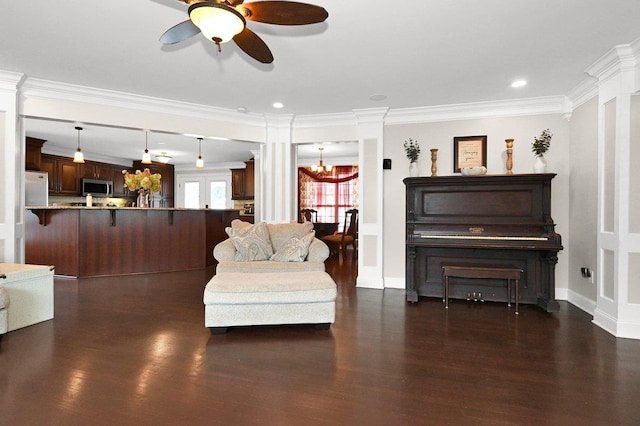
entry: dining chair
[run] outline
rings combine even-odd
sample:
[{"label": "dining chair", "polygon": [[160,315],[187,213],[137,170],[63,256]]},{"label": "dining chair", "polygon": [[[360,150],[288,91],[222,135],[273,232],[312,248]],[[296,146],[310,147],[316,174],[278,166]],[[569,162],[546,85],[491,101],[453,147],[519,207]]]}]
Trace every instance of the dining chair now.
[{"label": "dining chair", "polygon": [[302,223],[307,222],[311,222],[316,223],[317,221],[317,210],[307,208],[300,210],[300,222]]},{"label": "dining chair", "polygon": [[358,209],[349,209],[345,213],[343,228],[342,232],[336,233],[335,234],[322,237],[322,241],[326,243],[334,253],[337,247],[338,253],[342,253],[343,260],[346,258],[346,250],[348,245],[351,245],[355,252],[357,251],[358,229]]}]

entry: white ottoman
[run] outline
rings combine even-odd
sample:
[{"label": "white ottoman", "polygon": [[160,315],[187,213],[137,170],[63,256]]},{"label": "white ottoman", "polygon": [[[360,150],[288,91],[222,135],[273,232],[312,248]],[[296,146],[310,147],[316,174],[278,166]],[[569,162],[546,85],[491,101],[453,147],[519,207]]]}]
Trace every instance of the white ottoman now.
[{"label": "white ottoman", "polygon": [[8,309],[8,332],[49,320],[54,318],[54,289],[53,282],[54,268],[49,266],[6,263],[0,263],[0,284],[6,289],[10,302]]},{"label": "white ottoman", "polygon": [[8,293],[3,286],[0,285],[0,341],[3,335],[7,333],[8,329],[8,312],[9,298]]},{"label": "white ottoman", "polygon": [[205,326],[209,328],[212,334],[224,333],[232,326],[297,324],[313,324],[319,329],[328,329],[335,320],[335,302],[337,294],[336,284],[326,272],[320,271],[311,272],[251,273],[234,272],[220,273],[214,276],[205,287],[203,299],[205,306]]}]

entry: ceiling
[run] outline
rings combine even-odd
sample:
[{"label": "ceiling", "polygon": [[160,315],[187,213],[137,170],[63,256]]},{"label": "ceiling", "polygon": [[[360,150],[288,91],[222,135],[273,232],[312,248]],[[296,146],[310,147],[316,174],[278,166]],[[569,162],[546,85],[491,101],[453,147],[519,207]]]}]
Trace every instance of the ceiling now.
[{"label": "ceiling", "polygon": [[[636,0],[439,0],[396,3],[366,0],[310,0],[328,11],[329,17],[325,23],[290,28],[248,21],[248,26],[266,42],[275,57],[273,64],[261,64],[250,58],[232,43],[223,44],[221,53],[201,35],[168,47],[157,41],[164,31],[187,18],[187,5],[176,0],[142,0],[122,2],[32,0],[3,2],[0,15],[0,70],[22,73],[29,77],[223,108],[257,113],[306,115],[342,112],[365,108],[386,107],[394,109],[566,94],[587,77],[583,71],[615,45],[629,43],[640,37],[640,2]],[[145,141],[142,129],[87,128],[81,135],[85,151],[116,150],[137,159]],[[149,139],[151,152],[168,151],[178,164],[192,162],[198,147],[194,137],[151,133]],[[73,123],[41,123],[27,121],[27,135],[50,140],[50,144],[75,147],[77,137]],[[221,160],[236,161],[247,155],[246,142],[206,140],[205,146]],[[517,90],[509,86],[516,78],[528,79],[528,85]],[[271,106],[275,100],[285,104],[279,111]],[[100,134],[95,145],[91,141],[93,132]],[[373,95],[384,95],[384,100],[371,100]]]}]

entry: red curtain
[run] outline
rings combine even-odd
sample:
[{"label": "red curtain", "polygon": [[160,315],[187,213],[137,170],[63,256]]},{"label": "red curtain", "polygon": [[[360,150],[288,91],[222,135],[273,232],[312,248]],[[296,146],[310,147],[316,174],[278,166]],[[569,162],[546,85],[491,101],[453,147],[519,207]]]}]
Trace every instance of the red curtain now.
[{"label": "red curtain", "polygon": [[358,191],[358,166],[334,166],[330,175],[322,176],[314,172],[310,168],[302,167],[298,168],[299,209],[309,208],[317,210],[317,222],[339,223],[343,221],[345,211],[357,207]]}]

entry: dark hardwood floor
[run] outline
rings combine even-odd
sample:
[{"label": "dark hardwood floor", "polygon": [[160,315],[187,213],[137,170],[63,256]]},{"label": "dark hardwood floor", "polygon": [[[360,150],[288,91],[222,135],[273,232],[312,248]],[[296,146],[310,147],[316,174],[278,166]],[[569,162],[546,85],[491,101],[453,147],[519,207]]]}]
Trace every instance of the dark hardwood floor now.
[{"label": "dark hardwood floor", "polygon": [[339,285],[336,321],[328,332],[304,326],[234,328],[226,335],[212,336],[204,326],[203,288],[213,272],[204,271],[105,278],[55,280],[55,319],[8,333],[0,343],[0,424],[13,425],[412,425],[417,424],[504,425],[640,425],[640,341],[617,339],[592,324],[590,316],[564,301],[558,314],[548,314],[532,306],[521,306],[518,317],[503,304],[452,301],[447,312],[439,299],[422,299],[415,305],[406,304],[403,290],[356,289],[354,269],[333,257],[326,266]]}]

